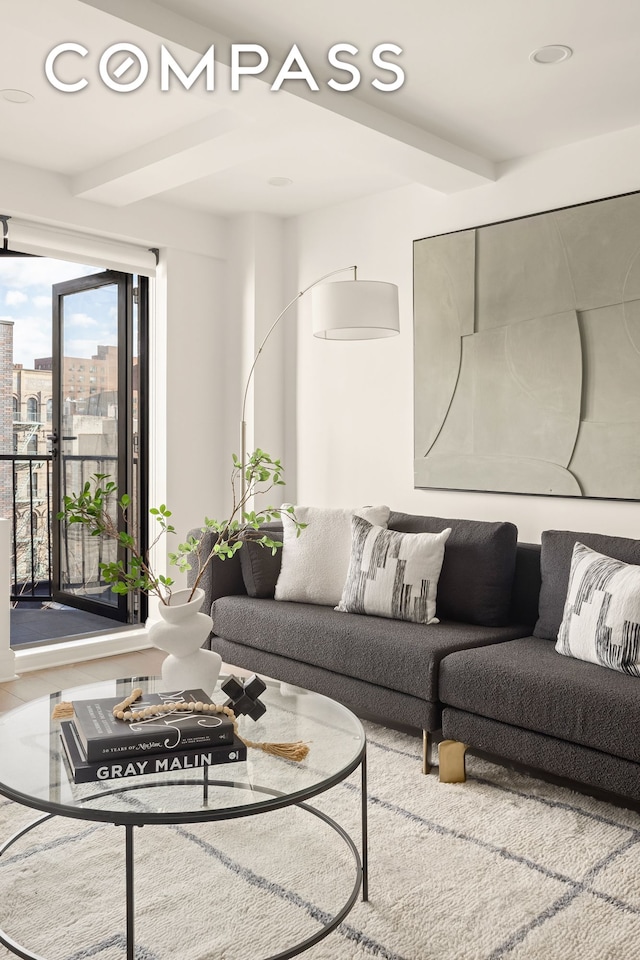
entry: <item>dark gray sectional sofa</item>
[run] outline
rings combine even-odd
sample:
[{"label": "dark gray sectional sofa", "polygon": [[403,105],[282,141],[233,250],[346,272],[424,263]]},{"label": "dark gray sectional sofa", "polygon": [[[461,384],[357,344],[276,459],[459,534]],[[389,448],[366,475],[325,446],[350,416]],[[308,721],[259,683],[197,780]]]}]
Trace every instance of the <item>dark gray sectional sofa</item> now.
[{"label": "dark gray sectional sofa", "polygon": [[391,512],[389,528],[409,532],[438,532],[451,526],[438,588],[437,613],[441,623],[426,625],[339,612],[330,607],[273,600],[281,557],[247,542],[232,560],[209,566],[203,609],[212,611],[213,629],[210,644],[226,662],[331,696],[363,715],[424,730],[425,770],[429,734],[456,748],[453,763],[441,764],[441,779],[459,779],[466,747],[552,775],[636,801],[640,798],[640,679],[556,654],[555,641],[563,612],[573,546],[576,540],[625,562],[640,564],[640,541],[567,531],[546,531],[541,545],[517,543],[517,529],[511,524],[423,517]]}]

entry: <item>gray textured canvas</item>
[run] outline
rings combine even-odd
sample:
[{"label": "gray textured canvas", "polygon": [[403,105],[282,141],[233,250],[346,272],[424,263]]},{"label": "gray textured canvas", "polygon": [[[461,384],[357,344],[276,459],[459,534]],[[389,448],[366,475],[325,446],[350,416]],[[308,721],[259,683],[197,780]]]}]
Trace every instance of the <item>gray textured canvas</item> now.
[{"label": "gray textured canvas", "polygon": [[425,371],[437,368],[437,376],[433,379],[425,377],[421,387],[421,399],[426,409],[431,410],[432,415],[415,423],[417,449],[429,449],[435,440],[456,390],[463,338],[474,332],[474,301],[475,245],[473,235],[468,232],[437,238],[438,243],[431,249],[415,246],[415,366]]},{"label": "gray textured canvas", "polygon": [[483,490],[565,496],[640,499],[640,194],[635,194],[416,242],[414,246],[415,356],[415,486]]}]

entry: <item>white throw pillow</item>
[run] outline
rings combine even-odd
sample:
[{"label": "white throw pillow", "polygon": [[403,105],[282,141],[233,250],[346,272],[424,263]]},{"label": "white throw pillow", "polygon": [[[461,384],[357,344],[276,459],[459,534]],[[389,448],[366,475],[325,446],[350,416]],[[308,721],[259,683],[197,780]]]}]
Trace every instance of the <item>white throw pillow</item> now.
[{"label": "white throw pillow", "polygon": [[336,609],[341,612],[366,614],[427,624],[439,622],[435,616],[437,587],[444,556],[446,542],[451,532],[451,527],[439,533],[402,533],[371,524],[356,515],[352,522],[352,549],[348,575],[340,602]]},{"label": "white throw pillow", "polygon": [[298,520],[308,525],[297,538],[293,524],[284,519],[284,529],[281,568],[275,590],[275,599],[335,606],[340,600],[349,565],[351,549],[351,520],[355,512],[377,524],[386,527],[391,509],[387,506],[346,509],[296,506],[295,513]]},{"label": "white throw pillow", "polygon": [[555,648],[560,654],[588,661],[635,676],[640,676],[640,566],[625,563],[594,551],[577,541],[573,550],[567,598]]}]

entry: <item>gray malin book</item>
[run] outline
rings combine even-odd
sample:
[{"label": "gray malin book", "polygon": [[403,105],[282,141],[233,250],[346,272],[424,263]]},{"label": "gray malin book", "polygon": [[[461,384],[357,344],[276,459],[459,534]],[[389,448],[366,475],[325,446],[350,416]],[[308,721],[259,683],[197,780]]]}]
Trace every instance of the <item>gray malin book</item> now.
[{"label": "gray malin book", "polygon": [[[74,701],[74,724],[88,762],[169,751],[206,747],[223,743],[232,743],[234,739],[233,722],[223,714],[214,714],[180,710],[132,722],[121,721],[113,716],[113,707],[122,702],[122,697]],[[213,701],[201,690],[180,690],[158,693],[146,693],[133,705],[133,709],[140,710],[154,704],[178,701],[190,703]]]},{"label": "gray malin book", "polygon": [[72,721],[62,721],[61,726],[61,739],[74,782],[83,783],[133,777],[148,774],[154,774],[197,769],[224,763],[245,761],[247,752],[246,746],[238,738],[233,742],[206,747],[149,754],[135,757],[126,757],[119,760],[109,759],[90,763],[86,758]]}]

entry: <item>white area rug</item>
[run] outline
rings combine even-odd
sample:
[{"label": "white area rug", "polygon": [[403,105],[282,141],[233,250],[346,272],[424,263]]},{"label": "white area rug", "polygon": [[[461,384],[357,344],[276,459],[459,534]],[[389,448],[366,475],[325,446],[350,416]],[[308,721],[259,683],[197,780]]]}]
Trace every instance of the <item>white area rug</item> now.
[{"label": "white area rug", "polygon": [[[633,960],[640,957],[640,816],[469,757],[466,785],[445,785],[420,773],[420,741],[368,724],[369,750],[370,902],[358,902],[340,929],[302,955],[312,960],[590,960]],[[329,910],[344,902],[354,882],[351,854],[317,818],[291,809],[223,824],[136,829],[136,959],[153,960],[262,960],[315,931]],[[53,819],[25,837],[0,860],[0,923],[8,934],[48,960],[121,960],[124,955],[124,829],[81,821]],[[359,840],[359,779],[356,775],[313,802],[336,818]],[[0,837],[5,838],[34,817],[32,812],[0,799]]]}]

